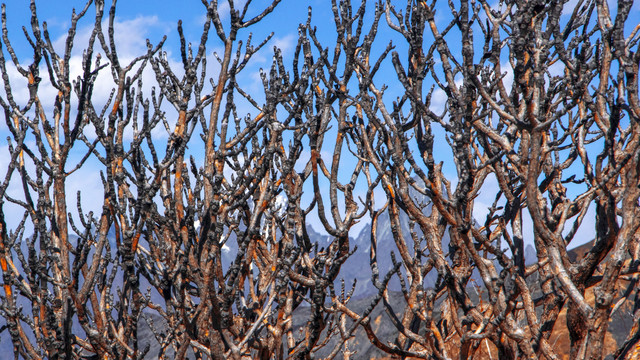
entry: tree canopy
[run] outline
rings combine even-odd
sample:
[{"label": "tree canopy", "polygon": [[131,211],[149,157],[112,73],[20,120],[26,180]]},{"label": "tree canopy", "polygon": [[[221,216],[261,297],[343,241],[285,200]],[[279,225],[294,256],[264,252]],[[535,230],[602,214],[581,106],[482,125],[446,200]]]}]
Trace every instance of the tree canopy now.
[{"label": "tree canopy", "polygon": [[[296,18],[298,33],[288,56],[272,40],[249,33],[288,1],[267,2],[202,0],[202,32],[191,40],[177,22],[178,47],[162,38],[134,56],[120,55],[116,1],[91,0],[72,14],[63,41],[55,41],[33,0],[30,20],[22,34],[9,31],[3,5],[0,63],[4,91],[0,92],[7,142],[0,181],[0,266],[3,290],[0,296],[0,337],[10,340],[16,359],[264,358],[359,358],[364,355],[355,337],[360,332],[376,352],[392,358],[529,358],[622,359],[637,356],[640,337],[640,302],[638,282],[640,259],[640,104],[638,100],[639,32],[637,5],[630,1],[579,0],[575,1],[333,1],[313,6],[330,9],[331,33],[319,34],[314,8]],[[355,266],[369,278],[372,292],[359,298],[356,283],[344,280],[346,266]],[[94,172],[99,190],[70,193],[70,178]],[[633,321],[613,340],[612,319],[622,311]],[[270,65],[256,72],[252,62],[267,52]],[[22,56],[14,44],[26,38],[30,56]],[[87,212],[82,199],[90,197],[101,205]],[[376,313],[385,318],[392,334],[382,333]],[[152,333],[153,340],[141,339],[142,327]],[[482,194],[491,194],[489,204],[477,200]]]}]

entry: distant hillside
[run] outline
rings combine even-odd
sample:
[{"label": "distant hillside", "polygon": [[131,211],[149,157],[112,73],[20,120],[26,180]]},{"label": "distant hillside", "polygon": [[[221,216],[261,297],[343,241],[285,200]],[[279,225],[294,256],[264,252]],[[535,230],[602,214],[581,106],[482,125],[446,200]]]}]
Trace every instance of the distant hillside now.
[{"label": "distant hillside", "polygon": [[[346,261],[338,279],[345,279],[347,287],[351,285],[354,279],[357,280],[357,289],[354,298],[348,304],[348,308],[361,315],[370,305],[376,290],[371,281],[371,272],[369,264],[370,238],[370,225],[366,225],[356,237],[351,239],[351,248],[357,246],[358,250]],[[633,324],[632,304],[626,302],[613,316],[606,339],[606,353],[612,353],[623,343]],[[396,250],[390,231],[389,220],[387,214],[381,214],[378,224],[378,255],[381,274],[386,273],[391,267],[390,253]],[[140,346],[143,350],[148,344],[151,348],[144,359],[158,359],[159,345],[148,324],[147,319],[151,321],[154,327],[161,332],[166,331],[166,325],[157,314],[146,314],[140,321],[139,334]],[[363,330],[359,328],[347,344],[355,359],[385,358],[387,356],[370,343]],[[382,342],[394,342],[397,332],[382,305],[378,304],[371,313],[371,326]],[[569,337],[566,325],[566,305],[559,316],[550,339],[551,344],[563,360],[569,358]],[[390,295],[394,312],[400,315],[406,306],[403,295],[398,292],[399,288],[397,280],[390,285],[391,291]],[[308,233],[313,243],[317,242],[319,248],[328,246],[331,238],[308,227]],[[568,251],[572,261],[584,257],[594,243],[590,242]],[[297,310],[293,325],[298,328],[308,320],[309,308],[304,306]],[[10,339],[4,331],[0,340],[0,351],[5,354],[13,353]],[[477,353],[476,358],[489,358],[489,351],[493,359],[497,359],[497,352],[488,343]],[[316,357],[321,358],[329,354],[338,343],[333,339],[316,353]],[[231,261],[237,250],[234,239],[229,239],[228,250],[224,252],[225,262]],[[536,262],[535,248],[528,246],[525,252],[526,263]],[[431,272],[425,280],[425,284],[434,284],[438,274]],[[593,287],[586,291],[587,302],[594,303]],[[408,234],[408,220],[404,214],[401,220],[404,233]],[[458,349],[454,346],[447,349],[450,357],[456,358]],[[470,288],[469,292],[474,302],[478,300],[476,292]],[[164,358],[170,358],[173,351],[168,350]],[[443,244],[445,249],[449,239],[447,234]],[[621,280],[620,288],[625,289],[626,282]],[[433,315],[438,319],[440,315],[437,310]],[[534,275],[529,281],[534,282]]]}]

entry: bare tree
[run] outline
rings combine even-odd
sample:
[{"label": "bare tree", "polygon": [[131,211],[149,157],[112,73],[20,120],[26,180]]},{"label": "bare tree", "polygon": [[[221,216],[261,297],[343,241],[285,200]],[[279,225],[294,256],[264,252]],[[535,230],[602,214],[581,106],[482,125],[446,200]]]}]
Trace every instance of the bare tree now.
[{"label": "bare tree", "polygon": [[[262,94],[251,93],[238,78],[258,51],[264,51],[273,33],[255,45],[251,35],[239,40],[239,34],[272,14],[281,0],[262,5],[230,1],[224,22],[217,1],[201,1],[206,17],[199,40],[189,42],[179,21],[180,64],[172,62],[165,51],[167,40],[146,44],[147,51],[124,65],[116,39],[116,5],[95,0],[73,14],[63,50],[56,48],[32,1],[30,29],[23,31],[33,51],[33,63],[22,65],[11,42],[3,6],[0,62],[5,90],[0,102],[5,112],[11,161],[0,186],[0,256],[4,293],[0,298],[1,332],[10,334],[16,358],[145,358],[151,349],[139,340],[139,327],[149,327],[156,340],[158,358],[275,358],[352,357],[357,351],[353,335],[362,330],[376,348],[392,357],[438,358],[497,356],[501,358],[561,358],[551,339],[559,314],[565,310],[571,358],[598,359],[606,355],[608,322],[623,305],[633,308],[635,326],[613,356],[628,357],[640,338],[638,289],[640,146],[638,87],[638,27],[628,28],[632,2],[619,1],[613,15],[608,2],[583,0],[570,10],[564,1],[438,2],[408,0],[402,8],[389,0],[372,3],[331,0],[336,40],[324,45],[309,9],[289,65],[279,49],[274,47],[271,68],[261,71]],[[354,225],[367,217],[371,222],[370,266],[376,293],[365,310],[355,310],[350,304],[356,285],[340,283],[343,264],[357,249],[352,243]],[[103,188],[101,214],[84,213],[80,191],[75,212],[70,210],[67,179],[91,164],[99,164]],[[371,324],[374,308],[384,309],[396,333],[393,343],[382,337]],[[572,257],[569,251],[581,229],[591,227],[595,236],[584,256]],[[306,230],[312,216],[331,239],[326,248],[313,241]],[[78,21],[96,12],[87,44],[76,44]],[[479,193],[497,192],[485,218],[474,218]],[[111,96],[102,104],[94,96],[102,73],[111,74]],[[28,83],[28,98],[19,98],[7,66],[14,67]],[[219,71],[213,75],[206,61],[210,44],[222,44],[223,53],[214,55]],[[21,222],[10,229],[5,222],[7,204],[24,212]],[[376,226],[384,212],[389,217],[392,239],[380,239]],[[81,76],[70,73],[72,55],[77,46],[83,47]],[[379,241],[394,241],[393,254],[378,253]],[[525,261],[526,241],[534,243],[537,259]],[[389,289],[392,278],[400,280],[401,300]],[[44,99],[43,83],[56,89],[56,99]],[[378,259],[391,255],[393,267],[383,270]],[[376,39],[380,31],[395,33],[392,42]],[[7,189],[17,183],[23,192],[17,197]],[[425,279],[437,272],[435,285]]]},{"label": "bare tree", "polygon": [[[359,147],[381,178],[398,252],[405,270],[403,292],[407,306],[395,325],[400,333],[395,347],[379,346],[388,352],[402,356],[447,358],[455,348],[461,358],[470,358],[488,342],[501,358],[559,358],[548,340],[560,311],[566,305],[572,358],[602,358],[609,318],[622,303],[637,297],[636,280],[638,257],[638,161],[640,154],[638,139],[638,29],[624,29],[632,3],[619,1],[615,17],[610,12],[608,2],[580,1],[565,18],[566,2],[500,2],[497,7],[484,1],[449,4],[452,20],[443,26],[436,19],[437,2],[408,1],[403,12],[387,1],[383,6],[388,26],[404,38],[409,50],[405,59],[393,51],[390,59],[406,92],[389,107],[384,101],[384,87],[375,83],[365,47],[358,70],[361,93],[359,103],[367,117],[356,126]],[[579,228],[591,224],[585,218],[589,206],[596,206],[595,239],[585,257],[573,260],[566,253]],[[474,200],[491,174],[497,180],[499,191],[486,219],[473,220]],[[448,179],[434,153],[444,139],[449,145],[458,176]],[[538,262],[525,267],[523,241],[527,237],[534,240]],[[487,300],[473,300],[467,292],[475,270]],[[431,104],[436,86],[448,96],[444,113],[438,114]],[[622,358],[639,338],[635,329],[614,355]],[[398,214],[407,213],[414,227],[409,234],[402,234]],[[434,289],[425,289],[424,278],[429,271],[437,271],[440,280]],[[433,206],[429,213],[414,194],[425,194]],[[531,217],[534,234],[523,234],[523,219]],[[622,296],[618,293],[619,279],[628,279]],[[444,129],[445,137],[438,138],[433,127]],[[451,237],[447,248],[442,239],[446,230]],[[586,292],[593,287],[594,301],[587,300]],[[513,71],[513,82],[507,81],[507,71]],[[372,252],[372,268],[375,274],[375,256]],[[384,306],[390,307],[390,300],[383,297]],[[421,323],[427,333],[417,333]],[[372,250],[377,236],[372,232]],[[374,223],[378,212],[371,211]],[[439,307],[439,320],[433,313]],[[637,318],[638,304],[633,308]]]}]

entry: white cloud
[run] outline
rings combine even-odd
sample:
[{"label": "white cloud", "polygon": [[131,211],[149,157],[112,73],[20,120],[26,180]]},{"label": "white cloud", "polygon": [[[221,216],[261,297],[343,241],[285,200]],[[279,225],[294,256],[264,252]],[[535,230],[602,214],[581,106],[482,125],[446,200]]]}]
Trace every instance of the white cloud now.
[{"label": "white cloud", "polygon": [[[115,40],[121,66],[127,66],[134,58],[147,52],[146,39],[150,38],[153,44],[157,43],[165,33],[169,33],[171,29],[169,24],[162,22],[155,16],[139,16],[132,19],[116,21],[114,25],[115,29]],[[93,26],[86,26],[78,29],[69,63],[69,80],[73,82],[83,74],[83,53],[88,45]],[[98,113],[105,106],[112,90],[116,85],[113,80],[110,67],[101,70],[96,80],[92,101]],[[43,60],[40,65],[40,75],[41,80],[38,91],[38,96],[48,117],[52,115],[56,96],[58,92],[50,81],[50,76]],[[11,85],[13,98],[19,106],[26,104],[29,98],[29,92],[26,79],[17,70],[14,64],[7,63],[7,74]],[[144,93],[149,94],[151,86],[156,84],[154,73],[148,63],[142,75]],[[53,45],[59,56],[64,56],[66,41],[66,34],[53,41]],[[94,45],[94,56],[91,66],[95,68],[95,59],[98,54],[102,57],[101,64],[109,63],[97,39]],[[171,58],[171,53],[167,54],[173,69],[181,70],[181,64]],[[71,98],[71,108],[74,112],[77,107],[77,99],[74,93]],[[6,130],[6,125],[3,120],[0,125],[0,131]],[[23,67],[30,63],[31,59],[26,59],[21,62]],[[102,31],[107,32],[108,25],[105,21]],[[94,135],[89,128],[88,136]],[[2,90],[2,95],[6,100],[6,94]],[[134,75],[136,68],[128,75]],[[71,117],[76,116],[72,112]]]},{"label": "white cloud", "polygon": [[507,92],[510,92],[510,90],[513,84],[514,77],[514,73],[513,69],[508,61],[506,61],[501,63],[501,68],[502,74],[499,75],[505,74],[504,75],[502,79],[504,85]]},{"label": "white cloud", "polygon": [[[159,41],[163,36],[171,31],[173,24],[166,22],[160,21],[158,17],[154,16],[138,16],[132,19],[118,20],[114,21],[114,38],[118,53],[121,59],[132,58],[146,52],[146,39],[149,38],[153,43]],[[92,24],[79,29],[74,42],[74,47],[75,51],[81,51],[88,45],[91,34],[94,25]],[[54,47],[60,52],[64,51],[66,39],[66,34],[58,38],[54,43]],[[108,27],[108,22],[104,21],[102,25],[106,40],[108,41],[107,33]],[[96,49],[99,49],[99,43],[96,39]]]},{"label": "white cloud", "polygon": [[287,54],[292,50],[298,39],[294,34],[290,34],[283,37],[273,39],[273,45],[281,50],[283,54]]},{"label": "white cloud", "polygon": [[[146,38],[150,38],[153,43],[157,43],[163,35],[171,30],[169,25],[160,21],[154,16],[140,16],[132,19],[115,21],[115,40],[121,65],[126,66],[134,58],[147,52]],[[83,167],[68,177],[66,183],[66,197],[68,210],[74,214],[74,220],[78,220],[76,212],[77,192],[81,191],[83,211],[86,215],[90,211],[99,212],[102,205],[103,189],[99,173],[103,168],[97,161],[90,159]],[[69,62],[70,80],[73,81],[83,74],[82,64],[83,52],[88,45],[93,26],[79,27],[74,43],[74,47]],[[93,94],[92,101],[98,113],[104,107],[115,84],[108,66],[99,73]],[[57,91],[51,83],[44,62],[42,62],[40,72],[41,81],[38,91],[38,96],[42,102],[47,116],[51,119]],[[19,73],[14,65],[7,63],[7,72],[12,88],[12,94],[19,106],[25,104],[30,97],[26,79]],[[15,229],[24,211],[21,207],[5,202],[4,208],[9,228]],[[14,172],[7,194],[19,200],[25,200],[19,175]],[[156,84],[155,76],[148,63],[142,77],[144,83],[143,90],[148,97],[151,86]],[[5,145],[0,148],[0,175],[5,176],[9,165],[9,148]],[[66,170],[71,169],[82,156],[87,149],[78,142],[72,153]],[[54,41],[54,47],[60,56],[65,52],[66,34]],[[97,40],[94,46],[94,60],[97,53],[102,53],[101,65],[108,62]],[[158,126],[154,132],[154,137],[166,138],[166,132],[163,126]],[[35,177],[34,165],[27,158],[26,163],[28,173]],[[71,107],[73,119],[77,106],[77,98],[73,93]],[[85,136],[96,137],[93,128],[90,124],[85,130]],[[181,69],[181,65],[168,55],[169,61],[175,69]],[[9,135],[3,120],[0,130],[3,136]],[[167,115],[169,123],[175,122],[176,116]],[[132,128],[128,126],[128,138],[132,138]],[[106,33],[108,24],[104,22],[103,29]],[[25,59],[22,64],[29,64],[31,59]],[[35,149],[35,144],[28,143],[29,148]],[[26,116],[33,117],[32,112]],[[92,61],[92,68],[96,65]],[[31,231],[28,227],[27,234]]]},{"label": "white cloud", "polygon": [[448,98],[445,92],[445,91],[440,88],[436,88],[433,93],[431,100],[431,106],[430,108],[435,114],[440,115],[445,109],[445,105]]},{"label": "white cloud", "polygon": [[570,0],[564,4],[562,11],[562,15],[571,15],[573,12],[578,3],[578,0]]},{"label": "white cloud", "polygon": [[482,225],[485,223],[486,217],[489,213],[489,209],[493,204],[495,200],[496,195],[499,191],[499,186],[496,178],[494,174],[489,174],[485,180],[474,202],[473,212],[473,216],[475,220]]},{"label": "white cloud", "polygon": [[220,18],[222,22],[230,17],[229,11],[230,9],[229,3],[228,1],[224,1],[218,4],[218,15]]},{"label": "white cloud", "polygon": [[[262,67],[267,68],[271,66],[274,53],[274,47],[277,47],[281,52],[284,58],[287,59],[287,55],[289,55],[295,46],[298,38],[295,34],[289,34],[282,37],[273,37],[268,43],[252,56],[251,60],[244,72],[250,72],[252,76],[259,80],[260,85],[261,83],[259,73],[256,67],[259,63]],[[263,41],[265,39],[253,37],[252,44],[255,46]],[[286,59],[284,63],[287,63]]]}]

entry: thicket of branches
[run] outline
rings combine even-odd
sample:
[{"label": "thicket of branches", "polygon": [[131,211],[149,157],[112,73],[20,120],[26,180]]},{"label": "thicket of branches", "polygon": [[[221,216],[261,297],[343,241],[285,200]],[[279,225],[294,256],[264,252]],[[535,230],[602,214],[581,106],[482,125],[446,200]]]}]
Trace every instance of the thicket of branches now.
[{"label": "thicket of branches", "polygon": [[[311,15],[301,14],[298,39],[290,62],[275,48],[271,67],[260,73],[264,93],[256,95],[241,87],[238,77],[269,39],[239,38],[238,34],[269,16],[280,3],[229,2],[227,20],[221,20],[218,1],[202,1],[205,20],[200,38],[189,44],[178,22],[181,64],[173,64],[165,53],[168,43],[147,44],[147,52],[126,63],[119,56],[115,38],[116,8],[95,0],[73,14],[64,47],[56,47],[32,0],[30,25],[23,31],[34,53],[29,61],[19,59],[11,43],[24,34],[8,33],[4,6],[0,62],[4,91],[0,99],[6,123],[10,161],[0,180],[0,261],[4,293],[0,297],[0,336],[11,336],[16,359],[142,358],[149,349],[139,346],[138,327],[147,322],[161,346],[160,356],[211,358],[310,358],[333,339],[328,358],[353,356],[348,342],[360,328],[382,352],[397,358],[470,358],[487,349],[503,358],[560,358],[549,339],[559,314],[566,307],[572,359],[601,359],[610,317],[625,302],[633,308],[635,325],[614,357],[628,357],[640,338],[638,284],[640,206],[640,104],[638,100],[639,33],[626,21],[634,3],[581,0],[572,8],[564,1],[436,2],[387,0],[369,4],[333,0],[330,4],[335,22],[335,42],[320,41]],[[349,239],[357,221],[371,221],[370,267],[377,294],[363,313],[350,309],[353,286],[339,286],[342,265],[355,249]],[[102,194],[67,194],[66,178],[91,162],[101,163]],[[389,214],[395,249],[391,272],[379,271],[377,248],[376,224],[381,213]],[[379,338],[369,316],[376,305],[385,308],[398,333],[393,343]],[[489,179],[495,179],[499,190],[486,218],[474,219],[474,200]],[[571,260],[568,251],[581,227],[591,225],[594,241],[585,255]],[[331,240],[330,247],[319,249],[306,232],[309,217],[316,217]],[[113,89],[106,103],[93,102],[99,72],[111,75]],[[79,19],[95,19],[88,43],[74,43]],[[13,66],[28,83],[28,98],[21,98],[7,73]],[[392,277],[399,278],[406,308],[396,306],[387,285]],[[102,209],[87,214],[82,208],[81,196],[102,196]],[[82,74],[71,74],[70,61],[74,48],[83,48]],[[214,46],[222,46],[218,73],[206,73]],[[524,240],[534,242],[538,261],[525,265]],[[451,177],[443,168],[442,148],[448,148],[457,174]],[[223,247],[233,240],[238,249],[230,264],[223,264]],[[6,227],[7,208],[24,212],[21,223]],[[56,99],[42,99],[43,82],[56,88]],[[294,328],[293,313],[308,306],[302,326]],[[391,42],[376,35],[383,26],[396,34]],[[239,112],[240,101],[253,107],[250,116]],[[438,273],[436,285],[424,284],[428,273]],[[403,231],[400,214],[408,215],[410,232]],[[436,96],[447,96],[444,108],[433,105]],[[23,191],[18,197],[7,190],[16,182]],[[468,295],[471,285],[481,290],[481,299]],[[533,234],[526,234],[522,224],[531,218]],[[151,312],[163,318],[163,326],[151,322]],[[144,81],[142,73],[150,68],[155,76]],[[390,98],[388,86],[403,89]],[[167,140],[157,140],[158,130],[167,132]]]}]

